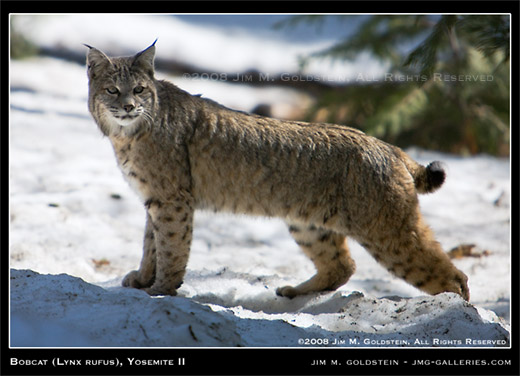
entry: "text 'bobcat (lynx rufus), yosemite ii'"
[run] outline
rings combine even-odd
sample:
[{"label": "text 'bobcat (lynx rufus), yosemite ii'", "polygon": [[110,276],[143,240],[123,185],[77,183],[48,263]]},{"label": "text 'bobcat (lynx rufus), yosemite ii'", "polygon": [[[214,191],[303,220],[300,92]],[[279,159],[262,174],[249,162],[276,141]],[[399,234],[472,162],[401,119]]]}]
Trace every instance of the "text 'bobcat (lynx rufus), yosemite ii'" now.
[{"label": "text 'bobcat (lynx rufus), yosemite ii'", "polygon": [[143,289],[152,295],[165,294],[174,295],[183,281],[191,244],[194,209],[202,209],[278,217],[286,221],[291,235],[316,267],[316,275],[299,285],[277,288],[277,295],[289,297],[337,288],[346,283],[356,270],[345,237],[354,238],[380,263],[392,273],[427,293],[454,292],[469,300],[466,275],[454,266],[424,222],[418,207],[418,193],[431,193],[443,184],[446,175],[439,162],[433,162],[426,167],[417,163],[400,149],[347,126],[286,121],[231,110],[212,101],[191,95],[172,84],[154,77],[155,44],[134,56],[112,58],[90,45],[87,57],[89,85],[89,109],[100,129],[111,141],[120,169],[145,206],[147,214],[142,262],[138,270],[130,272],[123,280],[123,286]]}]

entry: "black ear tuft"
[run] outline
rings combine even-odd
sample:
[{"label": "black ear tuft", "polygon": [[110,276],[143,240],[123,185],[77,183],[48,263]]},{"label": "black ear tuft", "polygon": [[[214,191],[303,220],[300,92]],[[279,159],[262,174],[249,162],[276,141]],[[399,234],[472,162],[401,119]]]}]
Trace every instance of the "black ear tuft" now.
[{"label": "black ear tuft", "polygon": [[149,47],[142,51],[136,54],[134,57],[133,65],[139,66],[145,70],[152,78],[154,74],[154,69],[155,47],[156,40]]},{"label": "black ear tuft", "polygon": [[87,62],[88,72],[89,78],[93,79],[103,70],[107,68],[111,63],[110,59],[102,52],[95,48],[85,44],[89,49],[87,53]]}]

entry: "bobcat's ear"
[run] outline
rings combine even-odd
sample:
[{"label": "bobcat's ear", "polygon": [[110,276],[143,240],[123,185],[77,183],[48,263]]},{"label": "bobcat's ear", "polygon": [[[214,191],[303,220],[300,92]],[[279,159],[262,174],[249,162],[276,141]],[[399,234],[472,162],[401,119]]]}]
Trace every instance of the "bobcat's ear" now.
[{"label": "bobcat's ear", "polygon": [[87,60],[88,76],[92,79],[98,76],[101,71],[111,64],[110,60],[104,53],[99,50],[95,48],[85,44],[85,46],[89,48],[87,55]]},{"label": "bobcat's ear", "polygon": [[154,67],[155,47],[156,39],[151,46],[140,52],[135,55],[134,58],[133,65],[137,65],[144,69],[152,78],[154,75]]}]

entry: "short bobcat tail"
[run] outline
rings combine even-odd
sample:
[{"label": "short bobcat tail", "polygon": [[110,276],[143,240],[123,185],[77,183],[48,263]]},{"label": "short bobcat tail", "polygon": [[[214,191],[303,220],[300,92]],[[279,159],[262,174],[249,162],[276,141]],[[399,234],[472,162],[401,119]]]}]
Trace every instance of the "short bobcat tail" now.
[{"label": "short bobcat tail", "polygon": [[442,163],[438,161],[434,161],[429,164],[426,167],[418,163],[402,150],[396,148],[397,154],[410,174],[413,178],[416,190],[418,194],[432,193],[442,186],[445,180],[446,176]]},{"label": "short bobcat tail", "polygon": [[418,193],[429,193],[433,192],[442,186],[445,180],[446,174],[442,166],[442,162],[434,161],[425,167],[421,165],[417,164],[416,168],[412,170],[408,169],[412,175],[414,179],[416,189]]}]

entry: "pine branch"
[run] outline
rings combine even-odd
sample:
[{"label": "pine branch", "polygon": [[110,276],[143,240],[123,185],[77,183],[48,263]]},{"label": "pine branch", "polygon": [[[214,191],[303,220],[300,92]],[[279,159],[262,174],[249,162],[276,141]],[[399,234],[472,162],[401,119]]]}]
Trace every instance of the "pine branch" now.
[{"label": "pine branch", "polygon": [[402,65],[405,67],[409,67],[418,66],[420,70],[420,74],[429,77],[431,77],[434,71],[437,60],[437,56],[438,50],[442,47],[443,43],[447,42],[450,34],[457,20],[457,16],[443,16],[434,27],[431,33],[424,42],[420,44],[417,48],[410,53]]},{"label": "pine branch", "polygon": [[457,26],[464,32],[467,33],[468,37],[477,50],[481,52],[484,56],[489,58],[497,52],[501,50],[504,54],[503,62],[508,61],[510,56],[510,23],[509,16],[464,16],[457,22]]},{"label": "pine branch", "polygon": [[389,60],[395,65],[401,61],[401,53],[399,50],[399,45],[405,42],[413,41],[419,34],[428,29],[431,25],[426,16],[407,17],[395,16],[373,16],[363,23],[357,33],[350,38],[340,42],[331,47],[313,54],[313,57],[328,57],[338,59],[353,60],[358,57],[360,53],[368,51],[375,56],[383,60]]}]

